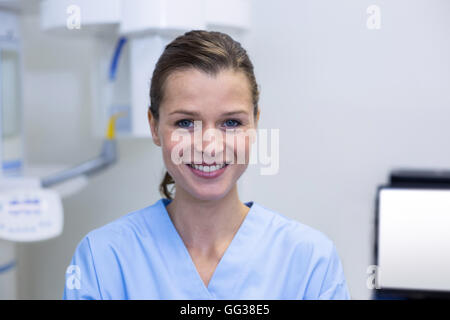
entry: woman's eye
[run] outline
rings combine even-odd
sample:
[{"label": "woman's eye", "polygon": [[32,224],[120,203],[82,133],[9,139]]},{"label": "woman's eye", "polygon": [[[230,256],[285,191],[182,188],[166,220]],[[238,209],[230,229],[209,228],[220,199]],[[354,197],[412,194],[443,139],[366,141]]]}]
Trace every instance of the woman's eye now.
[{"label": "woman's eye", "polygon": [[193,127],[193,121],[185,119],[182,120],[178,121],[177,120],[176,125],[182,128],[190,128],[192,124]]},{"label": "woman's eye", "polygon": [[231,119],[227,120],[226,120],[224,124],[226,125],[224,126],[231,127],[236,127],[242,124],[241,123],[241,122],[237,120]]}]

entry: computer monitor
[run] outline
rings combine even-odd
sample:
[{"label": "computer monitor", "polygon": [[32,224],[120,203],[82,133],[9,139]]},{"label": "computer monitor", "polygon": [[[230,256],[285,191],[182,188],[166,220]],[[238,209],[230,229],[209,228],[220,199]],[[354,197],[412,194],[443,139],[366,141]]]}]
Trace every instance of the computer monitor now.
[{"label": "computer monitor", "polygon": [[415,293],[428,294],[435,294],[450,297],[450,189],[410,188],[384,186],[378,189],[377,200],[376,238],[375,261],[378,269],[377,276],[377,284],[380,292],[398,293],[406,297]]}]

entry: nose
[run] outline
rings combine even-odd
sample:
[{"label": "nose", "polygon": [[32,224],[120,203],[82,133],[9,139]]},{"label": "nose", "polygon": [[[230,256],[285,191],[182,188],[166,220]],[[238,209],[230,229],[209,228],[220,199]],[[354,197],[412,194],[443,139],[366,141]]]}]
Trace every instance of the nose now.
[{"label": "nose", "polygon": [[206,125],[203,123],[203,127],[198,129],[197,132],[194,132],[194,149],[196,153],[203,154],[214,157],[221,154],[223,152],[224,146],[225,137],[223,132],[212,125]]}]

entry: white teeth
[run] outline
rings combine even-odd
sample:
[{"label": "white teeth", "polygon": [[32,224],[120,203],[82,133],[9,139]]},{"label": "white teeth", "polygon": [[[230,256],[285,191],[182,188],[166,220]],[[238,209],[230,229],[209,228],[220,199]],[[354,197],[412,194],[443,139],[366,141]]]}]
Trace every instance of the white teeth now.
[{"label": "white teeth", "polygon": [[209,172],[213,172],[222,168],[226,165],[225,164],[217,165],[204,166],[202,165],[190,164],[188,165],[198,170],[209,173]]}]

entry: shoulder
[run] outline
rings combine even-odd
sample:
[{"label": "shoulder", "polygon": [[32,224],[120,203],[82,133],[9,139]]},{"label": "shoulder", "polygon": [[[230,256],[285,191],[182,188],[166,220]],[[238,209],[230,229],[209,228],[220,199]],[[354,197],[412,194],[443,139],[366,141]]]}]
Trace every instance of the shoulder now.
[{"label": "shoulder", "polygon": [[265,239],[268,247],[273,248],[273,252],[282,252],[283,257],[295,270],[291,275],[291,280],[296,286],[296,297],[304,299],[348,299],[349,295],[341,262],[335,246],[332,240],[322,232],[310,226],[293,219],[273,210],[260,206],[263,213],[269,218],[268,230],[267,234],[271,235]]},{"label": "shoulder", "polygon": [[268,219],[270,221],[268,227],[273,234],[287,245],[290,246],[294,246],[302,249],[314,251],[316,255],[328,256],[331,255],[334,248],[334,243],[328,236],[321,231],[297,220],[291,218],[275,210],[271,209],[257,203],[257,207]]},{"label": "shoulder", "polygon": [[158,210],[160,210],[161,200],[159,200],[151,205],[128,213],[98,228],[92,230],[83,238],[88,240],[92,245],[99,246],[111,244],[115,244],[120,245],[124,240],[128,240],[135,238],[147,237],[151,235],[151,228],[148,228],[158,216]]}]

